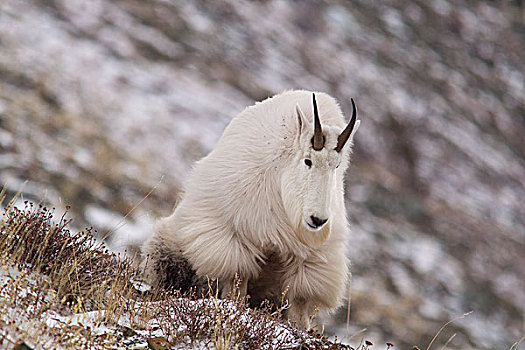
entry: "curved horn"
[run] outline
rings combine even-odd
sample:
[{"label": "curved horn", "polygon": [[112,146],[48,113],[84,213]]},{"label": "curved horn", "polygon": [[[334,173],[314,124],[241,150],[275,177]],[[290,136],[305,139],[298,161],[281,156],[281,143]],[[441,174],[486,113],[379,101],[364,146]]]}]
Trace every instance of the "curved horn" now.
[{"label": "curved horn", "polygon": [[357,113],[355,104],[353,98],[351,100],[353,108],[352,118],[346,127],[338,137],[338,142],[336,147],[335,148],[336,151],[339,152],[341,151],[351,134],[355,125],[356,121],[356,117]]},{"label": "curved horn", "polygon": [[314,135],[312,139],[312,143],[313,147],[314,150],[319,151],[324,148],[324,138],[320,121],[317,106],[315,95],[315,93],[313,93],[313,97],[314,117]]}]

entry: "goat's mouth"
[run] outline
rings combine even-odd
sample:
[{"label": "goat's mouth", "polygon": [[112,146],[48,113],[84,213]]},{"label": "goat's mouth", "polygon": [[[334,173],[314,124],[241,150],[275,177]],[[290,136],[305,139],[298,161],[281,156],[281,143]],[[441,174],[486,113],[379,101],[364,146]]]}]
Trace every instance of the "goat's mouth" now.
[{"label": "goat's mouth", "polygon": [[304,225],[307,230],[311,232],[317,232],[321,230],[325,225],[324,223],[316,226],[314,223],[310,223],[309,220],[304,220]]},{"label": "goat's mouth", "polygon": [[318,216],[314,215],[310,215],[308,218],[304,218],[304,222],[307,229],[311,231],[318,231],[322,229],[328,221],[328,218],[324,219],[320,219]]},{"label": "goat's mouth", "polygon": [[314,231],[316,231],[320,228],[312,225],[308,222],[306,222],[307,226]]}]

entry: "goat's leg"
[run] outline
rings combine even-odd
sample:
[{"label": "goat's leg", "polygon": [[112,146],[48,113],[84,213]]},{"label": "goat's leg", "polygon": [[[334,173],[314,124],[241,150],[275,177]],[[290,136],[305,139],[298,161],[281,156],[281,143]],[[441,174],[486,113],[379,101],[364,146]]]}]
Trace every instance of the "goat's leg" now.
[{"label": "goat's leg", "polygon": [[311,325],[310,320],[314,313],[314,309],[309,302],[304,299],[300,298],[297,298],[289,300],[290,305],[287,311],[287,317],[291,320],[296,323],[298,327],[303,328],[301,329],[309,330]]}]

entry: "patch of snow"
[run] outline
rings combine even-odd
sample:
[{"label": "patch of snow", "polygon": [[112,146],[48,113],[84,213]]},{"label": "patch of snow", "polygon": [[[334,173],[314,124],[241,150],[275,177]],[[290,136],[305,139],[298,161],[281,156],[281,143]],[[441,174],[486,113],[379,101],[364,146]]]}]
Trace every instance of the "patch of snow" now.
[{"label": "patch of snow", "polygon": [[452,8],[448,1],[444,0],[434,0],[430,2],[430,4],[434,10],[438,13],[443,16],[448,16]]},{"label": "patch of snow", "polygon": [[123,254],[130,251],[130,247],[139,247],[153,234],[155,227],[155,220],[146,213],[144,211],[142,214],[137,213],[133,216],[134,220],[124,219],[121,220],[119,225],[115,229],[111,239],[110,248],[115,252]]},{"label": "patch of snow", "polygon": [[406,38],[406,27],[403,19],[399,11],[393,8],[387,7],[382,13],[381,18],[385,23],[388,30],[394,35],[400,38]]},{"label": "patch of snow", "polygon": [[108,210],[92,204],[86,206],[84,210],[84,214],[89,222],[102,229],[104,228],[108,229],[110,228],[117,227],[122,220],[122,214]]}]

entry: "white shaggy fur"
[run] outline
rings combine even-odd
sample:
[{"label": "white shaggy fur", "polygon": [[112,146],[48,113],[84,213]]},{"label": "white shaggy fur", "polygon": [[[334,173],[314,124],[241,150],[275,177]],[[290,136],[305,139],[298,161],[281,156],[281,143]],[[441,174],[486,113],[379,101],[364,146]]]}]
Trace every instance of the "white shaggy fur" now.
[{"label": "white shaggy fur", "polygon": [[[348,165],[352,138],[359,125],[358,120],[349,139],[341,152],[334,151],[338,136],[346,125],[337,102],[327,94],[315,93],[326,146],[318,152],[312,148],[313,122],[312,91],[288,91],[249,107],[232,120],[213,151],[207,156],[197,162],[186,185],[184,195],[172,215],[160,221],[156,232],[143,247],[143,255],[150,258],[144,265],[146,272],[153,283],[159,283],[163,271],[156,266],[156,260],[166,259],[166,254],[185,258],[199,277],[213,277],[219,280],[223,293],[229,291],[236,273],[242,279],[241,290],[256,299],[269,298],[278,299],[284,290],[288,289],[286,296],[289,306],[287,316],[307,329],[316,307],[321,312],[331,312],[342,303],[350,274],[346,253],[349,230],[344,203],[343,177]],[[311,216],[328,219],[327,223],[317,228],[311,227]],[[311,159],[311,168],[305,163],[305,159]]]}]

